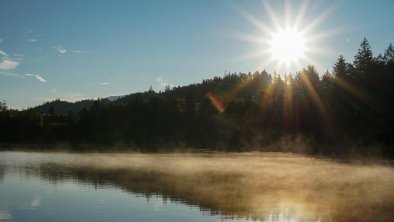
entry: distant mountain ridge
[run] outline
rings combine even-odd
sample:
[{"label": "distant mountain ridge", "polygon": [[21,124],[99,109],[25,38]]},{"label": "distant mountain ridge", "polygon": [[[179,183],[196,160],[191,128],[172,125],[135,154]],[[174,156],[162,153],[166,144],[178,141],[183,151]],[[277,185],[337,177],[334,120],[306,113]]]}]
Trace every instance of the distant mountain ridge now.
[{"label": "distant mountain ridge", "polygon": [[[44,114],[50,113],[50,109],[54,109],[52,110],[58,113],[65,114],[69,112],[78,112],[83,109],[87,109],[91,107],[97,99],[89,99],[73,102],[65,101],[58,99],[57,99],[37,106],[32,109]],[[113,102],[125,96],[122,96],[124,95],[120,96],[110,96],[103,99],[105,99],[110,100],[108,101]]]},{"label": "distant mountain ridge", "polygon": [[123,95],[119,96],[110,96],[105,99],[107,99],[112,102],[117,100],[125,96],[126,95]]},{"label": "distant mountain ridge", "polygon": [[82,101],[73,102],[63,101],[59,99],[54,100],[35,107],[33,109],[43,114],[45,114],[49,113],[52,108],[55,112],[59,113],[66,114],[71,111],[72,112],[77,112],[85,108],[90,108],[93,104],[95,100],[91,99],[92,100],[80,100]]}]

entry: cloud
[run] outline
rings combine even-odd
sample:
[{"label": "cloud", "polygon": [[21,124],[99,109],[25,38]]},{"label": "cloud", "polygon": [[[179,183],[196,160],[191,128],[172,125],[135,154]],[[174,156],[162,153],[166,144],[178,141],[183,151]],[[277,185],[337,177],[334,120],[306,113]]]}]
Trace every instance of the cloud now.
[{"label": "cloud", "polygon": [[0,70],[0,76],[13,77],[15,77],[24,78],[25,76],[29,77],[33,77],[37,79],[39,81],[44,83],[48,83],[46,82],[48,81],[41,76],[40,75],[27,73],[28,74],[21,74],[9,72],[1,72]]},{"label": "cloud", "polygon": [[100,85],[110,85],[110,83],[106,82],[101,82]]},{"label": "cloud", "polygon": [[155,81],[160,85],[158,86],[165,87],[167,86],[174,87],[174,85],[166,80],[164,79],[162,79],[164,78],[160,76],[156,78]]},{"label": "cloud", "polygon": [[28,28],[20,31],[22,34],[30,33],[33,33],[33,29]]},{"label": "cloud", "polygon": [[0,72],[0,75],[8,77],[19,77],[20,75],[16,73],[4,72]]},{"label": "cloud", "polygon": [[33,38],[34,39],[29,39],[26,41],[31,42],[38,42],[38,40]]},{"label": "cloud", "polygon": [[61,54],[65,54],[67,51],[64,47],[57,45],[59,46],[54,46],[53,48],[58,52]]},{"label": "cloud", "polygon": [[78,50],[74,50],[74,53],[78,54],[85,53],[89,53],[91,52],[87,50],[83,50],[77,49]]},{"label": "cloud", "polygon": [[15,53],[12,55],[14,56],[16,61],[22,61],[24,58],[26,56],[21,54]]},{"label": "cloud", "polygon": [[3,51],[0,49],[0,56],[7,57],[8,57],[8,54]]},{"label": "cloud", "polygon": [[6,69],[6,70],[10,69],[14,69],[20,64],[16,61],[13,61],[13,60],[9,58],[8,54],[0,49],[0,69]]},{"label": "cloud", "polygon": [[47,82],[44,78],[39,75],[35,74],[24,74],[25,76],[34,77],[39,81],[44,83],[48,83]]},{"label": "cloud", "polygon": [[7,59],[3,59],[0,63],[0,69],[15,69],[19,64],[18,62]]},{"label": "cloud", "polygon": [[16,57],[24,57],[25,55],[20,54],[16,53],[12,54]]}]

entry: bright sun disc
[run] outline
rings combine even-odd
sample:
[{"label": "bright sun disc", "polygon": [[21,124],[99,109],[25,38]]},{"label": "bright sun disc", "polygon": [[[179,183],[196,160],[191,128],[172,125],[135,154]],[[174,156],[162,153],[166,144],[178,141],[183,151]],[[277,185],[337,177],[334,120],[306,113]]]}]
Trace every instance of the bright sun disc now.
[{"label": "bright sun disc", "polygon": [[294,28],[288,29],[282,30],[275,34],[274,35],[270,43],[271,47],[270,49],[273,59],[278,60],[279,63],[283,63],[288,65],[292,63],[297,63],[298,60],[304,57],[305,47],[305,42],[303,34]]}]

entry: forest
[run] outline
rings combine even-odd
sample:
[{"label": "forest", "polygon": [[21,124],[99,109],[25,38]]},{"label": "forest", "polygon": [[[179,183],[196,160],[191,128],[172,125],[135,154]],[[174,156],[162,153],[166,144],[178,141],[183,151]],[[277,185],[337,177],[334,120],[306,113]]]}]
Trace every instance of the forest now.
[{"label": "forest", "polygon": [[133,93],[112,101],[105,99],[91,100],[69,103],[57,100],[23,110],[13,110],[8,108],[6,102],[0,102],[0,145],[4,150],[22,146],[28,149],[64,147],[75,150],[99,150],[120,149],[133,151],[154,152],[165,150],[197,149],[220,151],[281,151],[329,155],[370,155],[394,158],[394,132],[392,127],[394,123],[393,113],[394,109],[394,49],[391,43],[382,54],[374,56],[368,40],[364,38],[352,62],[347,62],[341,54],[331,70],[320,75],[312,64],[295,73],[279,74],[275,73],[269,74],[265,70],[246,73],[229,73],[191,85],[174,87],[167,86],[164,91],[156,92],[151,89],[145,92]]}]

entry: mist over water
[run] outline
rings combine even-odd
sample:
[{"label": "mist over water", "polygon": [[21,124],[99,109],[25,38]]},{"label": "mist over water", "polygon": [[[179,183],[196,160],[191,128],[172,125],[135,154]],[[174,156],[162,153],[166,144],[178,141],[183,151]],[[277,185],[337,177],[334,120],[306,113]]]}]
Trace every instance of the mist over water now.
[{"label": "mist over water", "polygon": [[[388,165],[380,164],[341,163],[337,161],[309,157],[300,155],[280,153],[245,153],[223,154],[81,154],[0,152],[0,196],[4,196],[6,191],[1,187],[11,179],[35,178],[55,186],[67,185],[76,188],[110,189],[122,197],[132,194],[147,200],[161,198],[159,206],[169,206],[175,204],[181,208],[170,212],[175,215],[185,213],[184,205],[191,209],[197,208],[204,213],[193,219],[197,221],[205,220],[203,215],[213,217],[212,220],[243,220],[250,219],[260,221],[393,221],[394,213],[389,209],[394,209],[394,168]],[[0,220],[9,220],[14,209],[5,207],[4,198],[0,198]],[[46,199],[33,196],[29,203],[31,208],[39,209]],[[120,208],[125,207],[126,202],[112,203]],[[101,196],[101,191],[91,195]],[[130,204],[130,208],[137,207]],[[61,203],[62,199],[56,200]]]}]

